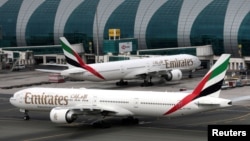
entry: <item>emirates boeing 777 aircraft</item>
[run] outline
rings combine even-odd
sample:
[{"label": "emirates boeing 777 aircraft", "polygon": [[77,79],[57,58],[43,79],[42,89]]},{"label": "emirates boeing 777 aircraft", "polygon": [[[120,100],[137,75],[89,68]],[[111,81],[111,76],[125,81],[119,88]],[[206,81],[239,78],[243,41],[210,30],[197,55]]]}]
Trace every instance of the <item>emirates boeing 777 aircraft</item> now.
[{"label": "emirates boeing 777 aircraft", "polygon": [[68,69],[61,71],[56,71],[36,69],[39,71],[53,72],[57,72],[66,77],[75,80],[83,80],[99,82],[101,81],[120,80],[115,84],[120,85],[126,85],[127,81],[124,80],[139,79],[144,80],[141,86],[150,86],[153,84],[151,80],[154,77],[160,78],[169,81],[181,80],[182,76],[182,71],[195,71],[195,69],[199,67],[201,63],[198,57],[193,55],[185,54],[172,55],[166,56],[162,56],[147,58],[120,61],[106,62],[104,63],[86,64],[78,54],[78,53],[74,51],[70,43],[66,39],[65,37],[61,37],[60,39],[63,50],[66,60],[68,67]]},{"label": "emirates boeing 777 aircraft", "polygon": [[78,117],[83,115],[86,116],[90,115],[107,117],[110,116],[127,117],[128,121],[135,123],[138,123],[138,117],[142,116],[151,117],[170,117],[183,116],[215,109],[228,107],[232,105],[232,100],[221,98],[219,97],[226,72],[228,67],[230,56],[229,54],[223,54],[201,80],[192,92],[185,91],[173,92],[163,92],[141,91],[113,90],[89,89],[61,88],[41,88],[37,87],[24,89],[17,92],[10,98],[10,103],[19,108],[21,112],[24,112],[24,119],[27,120],[29,119],[28,111],[50,111],[50,120],[55,123],[73,123]]}]

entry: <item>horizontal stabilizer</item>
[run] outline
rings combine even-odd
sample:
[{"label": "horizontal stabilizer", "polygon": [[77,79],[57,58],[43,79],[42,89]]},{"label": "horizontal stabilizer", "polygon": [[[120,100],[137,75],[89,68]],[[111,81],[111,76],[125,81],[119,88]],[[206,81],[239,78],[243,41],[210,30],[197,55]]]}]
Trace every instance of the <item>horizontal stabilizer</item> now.
[{"label": "horizontal stabilizer", "polygon": [[204,98],[206,99],[200,99],[199,102],[198,100],[196,104],[199,105],[203,105],[206,106],[204,105],[211,106],[219,106],[221,103],[221,101],[216,98],[212,97],[208,98],[210,99]]},{"label": "horizontal stabilizer", "polygon": [[219,107],[220,103],[215,103],[217,102],[208,101],[210,102],[200,102],[196,104],[201,105],[208,105],[206,106],[213,105],[218,105]]},{"label": "horizontal stabilizer", "polygon": [[55,73],[61,73],[63,71],[61,70],[57,70],[43,69],[36,69],[34,70],[42,72]]}]

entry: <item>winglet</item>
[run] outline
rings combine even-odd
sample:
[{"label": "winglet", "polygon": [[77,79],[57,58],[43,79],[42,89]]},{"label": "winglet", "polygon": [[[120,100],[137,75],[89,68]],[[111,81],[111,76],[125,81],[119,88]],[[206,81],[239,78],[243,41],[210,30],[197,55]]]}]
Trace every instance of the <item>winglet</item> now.
[{"label": "winglet", "polygon": [[207,73],[198,84],[194,90],[193,91],[193,92],[188,95],[181,100],[173,107],[168,111],[164,114],[166,115],[172,113],[177,110],[184,106],[190,102],[200,97],[207,96],[219,97],[220,91],[221,93],[221,88],[225,77],[231,55],[229,54],[222,54],[221,56]]},{"label": "winglet", "polygon": [[60,39],[63,50],[66,60],[67,64],[68,64],[69,68],[79,67],[84,69],[88,71],[99,78],[105,80],[105,78],[93,68],[85,63],[79,55],[73,50],[71,45],[67,40],[65,37],[60,37]]}]

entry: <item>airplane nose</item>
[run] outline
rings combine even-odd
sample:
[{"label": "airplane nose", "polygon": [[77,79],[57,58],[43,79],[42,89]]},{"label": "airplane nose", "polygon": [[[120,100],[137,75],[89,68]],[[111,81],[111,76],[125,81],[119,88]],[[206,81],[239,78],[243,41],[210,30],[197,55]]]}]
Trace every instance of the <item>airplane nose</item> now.
[{"label": "airplane nose", "polygon": [[197,57],[195,61],[197,64],[197,66],[200,66],[201,64],[201,62],[199,58]]},{"label": "airplane nose", "polygon": [[201,63],[201,62],[198,58],[198,61],[197,61],[200,67]]},{"label": "airplane nose", "polygon": [[16,103],[17,99],[15,97],[11,97],[9,100],[9,101],[12,105],[16,106],[17,102]]},{"label": "airplane nose", "polygon": [[17,100],[13,97],[10,97],[9,101],[13,106],[13,102]]}]

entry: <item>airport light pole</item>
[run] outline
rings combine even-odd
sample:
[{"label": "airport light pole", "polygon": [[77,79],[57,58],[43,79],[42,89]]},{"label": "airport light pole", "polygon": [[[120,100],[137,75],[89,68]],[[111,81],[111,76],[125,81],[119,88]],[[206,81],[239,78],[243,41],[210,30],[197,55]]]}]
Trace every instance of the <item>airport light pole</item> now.
[{"label": "airport light pole", "polygon": [[242,56],[242,45],[240,44],[238,45],[239,51],[238,52],[241,58]]},{"label": "airport light pole", "polygon": [[98,9],[99,1],[96,7],[96,26],[97,34],[97,38],[96,45],[97,43],[96,49],[96,51],[97,55],[96,53],[97,57],[97,62],[99,62],[99,31],[98,18]]}]

